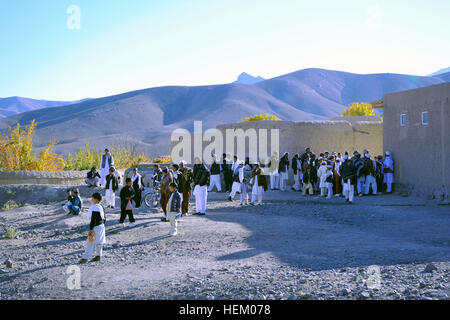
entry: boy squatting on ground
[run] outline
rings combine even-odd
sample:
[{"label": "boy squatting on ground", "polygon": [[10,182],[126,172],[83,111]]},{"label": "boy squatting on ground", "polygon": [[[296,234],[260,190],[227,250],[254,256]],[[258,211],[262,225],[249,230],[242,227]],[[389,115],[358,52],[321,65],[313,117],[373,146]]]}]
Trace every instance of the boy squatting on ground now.
[{"label": "boy squatting on ground", "polygon": [[167,217],[170,222],[171,228],[169,235],[173,236],[177,235],[178,231],[177,230],[177,218],[180,217],[181,213],[181,196],[179,192],[177,190],[177,186],[175,183],[171,183],[169,186],[170,193],[168,202],[167,203],[166,211],[167,213]]},{"label": "boy squatting on ground", "polygon": [[103,208],[100,204],[102,198],[99,193],[94,193],[92,196],[92,204],[88,212],[87,216],[90,221],[90,229],[88,238],[86,242],[85,253],[79,263],[86,263],[95,251],[95,258],[91,261],[100,261],[102,254],[103,246],[105,242],[105,221],[106,223],[105,214]]},{"label": "boy squatting on ground", "polygon": [[82,201],[80,197],[79,196],[79,190],[75,188],[76,189],[70,190],[69,188],[66,192],[67,197],[67,202],[63,205],[63,209],[66,213],[70,214],[77,215],[81,212],[82,206]]}]

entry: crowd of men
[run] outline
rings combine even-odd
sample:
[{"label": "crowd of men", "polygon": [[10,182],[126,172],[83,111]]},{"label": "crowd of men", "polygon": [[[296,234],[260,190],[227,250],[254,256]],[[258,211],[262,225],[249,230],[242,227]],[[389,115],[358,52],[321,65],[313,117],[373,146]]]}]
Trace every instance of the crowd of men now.
[{"label": "crowd of men", "polygon": [[[195,196],[195,208],[194,215],[206,215],[208,192],[214,191],[226,193],[228,201],[233,201],[238,194],[240,205],[262,205],[264,193],[269,189],[274,190],[287,191],[290,173],[293,175],[293,184],[290,188],[305,195],[325,197],[329,199],[333,197],[344,197],[349,204],[353,203],[355,196],[376,195],[383,192],[391,193],[394,180],[394,163],[389,152],[382,156],[372,157],[367,149],[361,153],[354,151],[352,155],[325,151],[317,156],[307,147],[304,152],[289,158],[289,154],[285,153],[279,158],[276,152],[267,161],[251,163],[250,159],[241,160],[228,154],[223,154],[221,158],[215,155],[212,156],[212,164],[208,166],[197,157],[192,168],[188,167],[185,160],[166,168],[155,164],[153,170],[153,186],[160,190],[160,205],[163,212],[162,221],[171,222],[172,227],[171,234],[176,234],[176,218],[188,215],[190,198]],[[107,208],[115,208],[116,193],[119,189],[120,177],[114,167],[114,158],[106,148],[100,164],[100,174],[94,166],[87,174],[86,183],[91,187],[101,187],[105,189],[104,202]],[[126,179],[124,187],[120,189],[121,209],[120,223],[125,226],[124,221],[128,217],[130,226],[134,226],[133,209],[141,206],[144,183],[136,167],[131,177]],[[78,190],[71,190],[68,194],[68,199],[63,208],[68,214],[80,214],[81,202]]]},{"label": "crowd of men", "polygon": [[[305,195],[317,195],[330,199],[334,196],[344,197],[349,204],[353,203],[355,196],[376,195],[382,192],[391,193],[394,180],[394,163],[389,151],[385,153],[385,157],[381,156],[372,157],[367,149],[361,154],[355,150],[351,158],[347,151],[343,154],[334,152],[330,153],[326,150],[317,156],[308,148],[301,154],[296,154],[290,159],[288,153],[284,153],[280,159],[275,152],[268,161],[251,163],[249,159],[241,160],[228,154],[223,154],[221,159],[214,154],[210,167],[203,163],[200,159],[196,158],[192,169],[188,167],[185,160],[170,167],[161,167],[156,164],[153,168],[152,186],[160,190],[160,203],[163,214],[162,221],[170,222],[171,227],[169,235],[173,236],[177,235],[177,219],[188,214],[191,195],[195,195],[195,215],[206,215],[208,192],[214,191],[227,193],[228,201],[233,201],[238,193],[241,205],[262,205],[264,193],[269,189],[285,191],[288,189],[289,174],[292,170],[294,183],[291,187],[293,191],[301,192]],[[100,261],[105,240],[105,226],[106,218],[104,206],[100,204],[103,197],[97,192],[92,195],[92,203],[87,216],[90,221],[90,229],[84,255],[79,263],[86,263],[91,255],[95,254],[93,261]],[[100,165],[101,173],[94,167],[87,173],[86,182],[89,187],[103,187],[105,192],[106,207],[115,208],[115,192],[119,190],[120,176],[114,168],[114,158],[106,148]],[[131,177],[126,178],[125,184],[120,191],[121,214],[119,222],[125,227],[124,221],[128,217],[132,228],[135,224],[133,209],[141,206],[144,183],[136,167]],[[81,213],[82,205],[79,189],[67,190],[67,202],[62,203],[65,213],[77,215]]]}]

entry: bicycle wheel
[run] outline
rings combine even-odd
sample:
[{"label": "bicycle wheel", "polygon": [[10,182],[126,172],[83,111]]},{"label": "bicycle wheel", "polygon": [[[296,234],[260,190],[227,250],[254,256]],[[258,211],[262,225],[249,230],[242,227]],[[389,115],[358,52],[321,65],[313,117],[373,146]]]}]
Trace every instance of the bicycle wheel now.
[{"label": "bicycle wheel", "polygon": [[149,193],[145,195],[144,200],[145,205],[149,208],[155,208],[158,206],[159,202],[159,201],[154,193]]}]

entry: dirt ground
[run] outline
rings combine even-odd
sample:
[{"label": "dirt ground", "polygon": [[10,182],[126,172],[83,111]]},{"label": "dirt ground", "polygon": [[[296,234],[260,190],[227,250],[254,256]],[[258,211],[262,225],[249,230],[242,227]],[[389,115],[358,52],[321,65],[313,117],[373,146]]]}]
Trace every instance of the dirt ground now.
[{"label": "dirt ground", "polygon": [[[416,198],[385,195],[356,198],[354,205],[347,205],[342,198],[325,199],[305,196],[295,192],[266,192],[263,206],[240,206],[239,201],[227,202],[223,193],[210,193],[206,217],[190,216],[180,219],[178,236],[168,237],[169,224],[160,221],[161,213],[156,209],[141,209],[136,212],[137,226],[122,228],[118,223],[119,209],[107,210],[107,240],[102,261],[78,265],[87,237],[88,223],[85,214],[79,217],[65,215],[58,203],[36,204],[0,212],[0,299],[342,299],[450,299],[450,206]],[[81,289],[68,289],[68,268],[74,265],[81,270]],[[6,227],[16,227],[19,231],[14,239],[5,239]],[[12,267],[8,269],[3,262],[11,259]]]}]

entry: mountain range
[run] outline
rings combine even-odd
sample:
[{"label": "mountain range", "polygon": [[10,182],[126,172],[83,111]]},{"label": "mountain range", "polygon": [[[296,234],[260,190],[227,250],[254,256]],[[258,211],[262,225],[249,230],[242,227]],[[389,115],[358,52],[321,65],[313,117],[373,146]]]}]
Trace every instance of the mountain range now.
[{"label": "mountain range", "polygon": [[360,74],[312,68],[298,71],[252,84],[233,83],[229,84],[200,86],[168,86],[145,89],[112,96],[94,99],[58,107],[50,107],[26,112],[0,119],[0,132],[5,132],[8,126],[18,123],[25,126],[35,119],[38,125],[34,144],[40,149],[55,138],[58,142],[54,149],[59,153],[65,154],[75,151],[86,143],[101,148],[124,142],[133,142],[139,150],[145,151],[151,156],[166,154],[170,151],[170,136],[172,131],[177,128],[193,130],[193,120],[203,120],[203,130],[215,127],[219,124],[237,122],[245,117],[257,114],[272,114],[286,120],[321,120],[336,117],[352,102],[370,102],[380,98],[386,93],[411,89],[450,81],[450,73],[442,74],[432,77],[397,74]]},{"label": "mountain range", "polygon": [[0,98],[0,118],[6,117],[25,112],[30,111],[46,108],[63,106],[76,103],[85,101],[90,99],[86,99],[75,101],[55,101],[39,100],[14,96],[15,97]]},{"label": "mountain range", "polygon": [[234,82],[232,83],[239,84],[254,84],[265,80],[267,80],[259,76],[255,77],[245,72],[244,72],[239,75],[237,80]]}]

